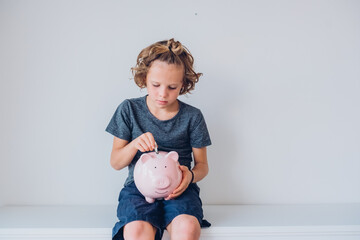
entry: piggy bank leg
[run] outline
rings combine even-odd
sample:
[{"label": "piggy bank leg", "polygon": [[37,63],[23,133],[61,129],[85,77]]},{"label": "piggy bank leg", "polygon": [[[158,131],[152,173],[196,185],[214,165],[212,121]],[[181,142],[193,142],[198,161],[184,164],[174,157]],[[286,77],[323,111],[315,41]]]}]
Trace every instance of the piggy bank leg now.
[{"label": "piggy bank leg", "polygon": [[145,200],[149,203],[154,203],[155,201],[155,199],[147,197],[145,197]]}]

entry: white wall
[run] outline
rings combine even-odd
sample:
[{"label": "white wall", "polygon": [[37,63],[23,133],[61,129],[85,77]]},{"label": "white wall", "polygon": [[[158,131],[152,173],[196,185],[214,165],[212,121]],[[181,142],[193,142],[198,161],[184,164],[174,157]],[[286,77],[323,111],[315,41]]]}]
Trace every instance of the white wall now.
[{"label": "white wall", "polygon": [[118,194],[127,174],[126,170],[116,172],[109,165],[112,137],[104,131],[117,105],[126,98],[144,95],[129,78],[138,52],[144,47],[156,41],[174,37],[190,49],[196,60],[196,69],[204,74],[194,93],[181,99],[202,109],[207,121],[213,142],[208,154],[211,173],[201,183],[203,203],[331,203],[360,202],[360,30],[360,1],[301,1],[264,0],[228,1],[39,1],[1,1],[0,7],[0,204],[116,204]]}]

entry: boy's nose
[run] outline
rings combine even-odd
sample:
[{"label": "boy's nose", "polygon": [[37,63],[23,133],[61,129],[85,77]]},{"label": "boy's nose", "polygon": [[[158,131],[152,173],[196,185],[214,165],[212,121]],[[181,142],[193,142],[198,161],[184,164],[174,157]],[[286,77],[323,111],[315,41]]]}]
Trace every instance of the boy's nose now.
[{"label": "boy's nose", "polygon": [[159,93],[160,97],[161,97],[165,98],[167,95],[167,90],[164,88],[160,90],[160,95]]}]

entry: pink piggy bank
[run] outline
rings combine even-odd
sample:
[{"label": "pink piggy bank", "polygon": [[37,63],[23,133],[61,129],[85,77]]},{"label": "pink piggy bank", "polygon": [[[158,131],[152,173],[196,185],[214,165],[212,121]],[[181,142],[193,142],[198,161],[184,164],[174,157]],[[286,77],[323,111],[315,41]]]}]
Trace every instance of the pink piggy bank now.
[{"label": "pink piggy bank", "polygon": [[157,199],[165,198],[171,194],[174,189],[178,187],[182,179],[182,172],[179,167],[180,165],[178,161],[179,156],[177,152],[173,151],[166,153],[168,152],[159,151],[158,155],[154,152],[142,154],[135,166],[134,173],[134,178],[135,184],[138,189],[144,196],[147,202],[152,203]]}]

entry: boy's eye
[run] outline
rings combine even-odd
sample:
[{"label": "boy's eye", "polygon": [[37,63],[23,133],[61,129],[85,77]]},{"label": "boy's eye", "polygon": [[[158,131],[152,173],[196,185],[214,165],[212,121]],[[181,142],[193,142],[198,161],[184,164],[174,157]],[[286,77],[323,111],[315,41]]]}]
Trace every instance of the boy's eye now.
[{"label": "boy's eye", "polygon": [[154,87],[159,87],[159,85],[153,84]]},{"label": "boy's eye", "polygon": [[173,87],[169,86],[169,89],[174,90],[178,87]]}]

